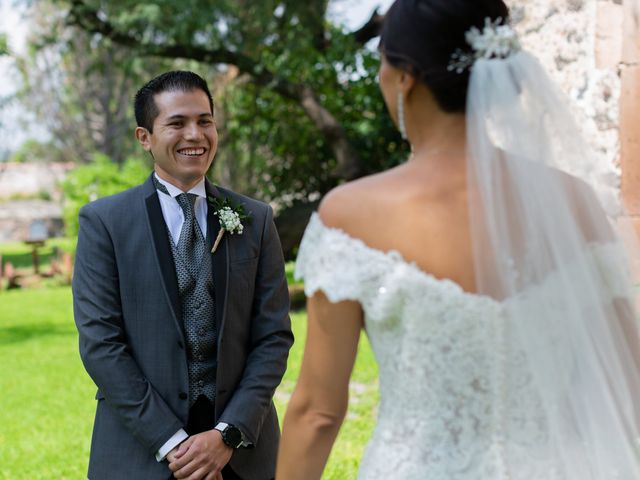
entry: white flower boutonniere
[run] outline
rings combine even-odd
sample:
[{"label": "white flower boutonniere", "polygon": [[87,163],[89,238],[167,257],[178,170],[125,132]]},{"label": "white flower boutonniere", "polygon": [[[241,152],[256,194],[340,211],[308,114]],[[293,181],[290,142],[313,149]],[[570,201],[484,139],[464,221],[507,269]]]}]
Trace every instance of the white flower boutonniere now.
[{"label": "white flower boutonniere", "polygon": [[221,228],[215,240],[211,253],[216,251],[226,231],[232,234],[243,234],[244,228],[243,221],[250,221],[250,215],[246,214],[243,204],[233,205],[227,197],[223,200],[208,195],[207,201],[214,210],[214,214],[218,217]]}]

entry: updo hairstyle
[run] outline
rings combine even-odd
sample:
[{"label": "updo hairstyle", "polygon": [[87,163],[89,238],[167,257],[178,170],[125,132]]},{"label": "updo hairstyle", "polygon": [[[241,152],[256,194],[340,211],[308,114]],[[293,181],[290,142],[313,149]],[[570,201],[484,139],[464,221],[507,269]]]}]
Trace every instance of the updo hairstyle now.
[{"label": "updo hairstyle", "polygon": [[482,30],[486,18],[493,20],[501,18],[504,24],[508,21],[509,11],[503,0],[396,0],[386,14],[381,33],[380,49],[390,64],[413,75],[426,84],[433,94],[441,109],[447,112],[465,112],[470,69],[465,69],[460,73],[448,69],[453,54],[459,50],[463,52],[471,52],[471,48],[465,39],[465,33],[474,26]]}]

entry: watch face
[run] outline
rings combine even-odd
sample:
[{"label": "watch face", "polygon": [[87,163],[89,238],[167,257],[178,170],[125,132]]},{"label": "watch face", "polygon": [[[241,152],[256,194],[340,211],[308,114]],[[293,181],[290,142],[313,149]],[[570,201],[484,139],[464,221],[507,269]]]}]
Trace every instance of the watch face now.
[{"label": "watch face", "polygon": [[239,429],[233,426],[229,425],[224,431],[223,437],[224,443],[233,448],[237,448],[241,445],[242,441],[242,435]]}]

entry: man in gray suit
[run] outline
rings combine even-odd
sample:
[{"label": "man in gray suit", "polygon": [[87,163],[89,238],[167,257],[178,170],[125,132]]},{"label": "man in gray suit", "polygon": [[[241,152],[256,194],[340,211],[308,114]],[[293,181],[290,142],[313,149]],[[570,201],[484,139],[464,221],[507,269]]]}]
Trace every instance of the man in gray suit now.
[{"label": "man in gray suit", "polygon": [[264,480],[273,478],[280,430],[272,398],[286,368],[288,352],[293,342],[288,313],[289,302],[282,253],[269,206],[207,182],[205,175],[216,153],[217,136],[211,95],[205,81],[194,73],[178,71],[165,73],[147,83],[135,96],[136,138],[154,159],[154,171],[145,183],[116,195],[94,201],[81,209],[73,287],[75,320],[79,333],[81,358],[98,389],[88,477],[92,480],[166,480],[170,478],[197,480]]}]

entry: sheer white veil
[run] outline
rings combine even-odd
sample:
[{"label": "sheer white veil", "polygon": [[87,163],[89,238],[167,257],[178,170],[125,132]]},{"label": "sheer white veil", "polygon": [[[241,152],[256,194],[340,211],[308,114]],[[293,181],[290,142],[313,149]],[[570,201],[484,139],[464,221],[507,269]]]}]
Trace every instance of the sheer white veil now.
[{"label": "sheer white veil", "polygon": [[[506,310],[499,340],[505,348],[502,369],[504,423],[497,432],[504,437],[506,468],[517,472],[517,436],[523,420],[514,421],[508,409],[516,408],[510,386],[527,380],[534,388],[540,408],[532,412],[530,421],[544,426],[548,434],[540,439],[540,449],[555,457],[559,478],[575,480],[605,479],[640,480],[639,430],[640,396],[640,342],[630,266],[639,252],[626,250],[614,226],[601,207],[601,193],[611,202],[611,188],[599,183],[597,162],[580,133],[563,98],[533,56],[518,48],[504,58],[478,58],[473,62],[468,93],[467,120],[469,206],[478,293],[498,299]],[[517,367],[524,360],[531,378],[516,378],[523,370]]]}]

